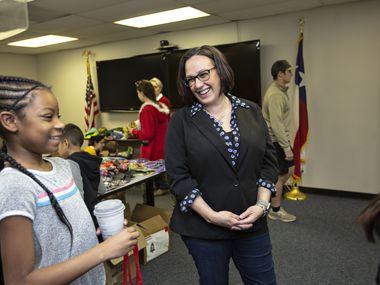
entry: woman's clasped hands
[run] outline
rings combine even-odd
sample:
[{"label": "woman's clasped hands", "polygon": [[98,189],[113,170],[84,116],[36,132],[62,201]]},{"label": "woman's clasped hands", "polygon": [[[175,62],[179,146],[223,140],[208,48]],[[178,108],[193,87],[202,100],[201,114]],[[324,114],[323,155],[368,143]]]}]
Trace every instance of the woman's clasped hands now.
[{"label": "woman's clasped hands", "polygon": [[229,211],[223,211],[215,212],[211,220],[211,224],[212,223],[219,226],[230,228],[230,230],[246,230],[252,227],[254,222],[259,219],[263,214],[263,209],[257,206],[250,206],[248,209],[239,215],[233,213]]}]

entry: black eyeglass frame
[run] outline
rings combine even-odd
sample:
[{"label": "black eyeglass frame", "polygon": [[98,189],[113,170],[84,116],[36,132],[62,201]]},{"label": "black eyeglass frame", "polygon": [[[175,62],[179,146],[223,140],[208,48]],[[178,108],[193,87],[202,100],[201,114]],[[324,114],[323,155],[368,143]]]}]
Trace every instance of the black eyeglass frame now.
[{"label": "black eyeglass frame", "polygon": [[[199,81],[204,82],[208,80],[209,80],[210,76],[211,70],[216,69],[215,65],[214,67],[200,71],[196,76],[193,76],[183,79],[183,83],[185,86],[190,88],[190,86],[194,85],[196,83],[196,79],[201,80]],[[207,78],[202,79],[198,76],[204,75],[207,74]],[[190,84],[189,81],[193,81],[194,82]]]}]

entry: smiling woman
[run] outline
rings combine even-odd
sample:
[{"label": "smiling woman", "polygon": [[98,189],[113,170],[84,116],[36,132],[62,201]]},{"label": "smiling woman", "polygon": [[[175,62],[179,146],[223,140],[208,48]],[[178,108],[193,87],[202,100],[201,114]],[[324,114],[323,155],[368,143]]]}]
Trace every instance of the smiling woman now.
[{"label": "smiling woman", "polygon": [[172,230],[180,235],[195,263],[199,274],[200,284],[216,285],[229,283],[228,266],[232,258],[237,267],[244,284],[266,284],[275,285],[276,281],[269,234],[266,221],[270,197],[274,194],[277,175],[276,159],[273,146],[268,135],[266,124],[262,117],[260,108],[253,102],[239,98],[231,94],[234,86],[234,73],[226,58],[217,48],[210,46],[203,46],[189,50],[180,60],[177,82],[180,94],[186,98],[187,106],[173,114],[168,129],[165,145],[165,166],[170,179],[171,190],[177,200],[170,224]]},{"label": "smiling woman", "polygon": [[6,146],[0,150],[0,244],[5,284],[89,284],[104,285],[105,281],[104,269],[102,264],[105,260],[124,255],[137,243],[138,233],[132,228],[127,228],[105,242],[99,245],[90,215],[74,182],[69,163],[61,158],[43,158],[42,154],[57,150],[64,124],[60,120],[57,100],[49,88],[37,81],[21,78],[0,76],[0,134]]}]

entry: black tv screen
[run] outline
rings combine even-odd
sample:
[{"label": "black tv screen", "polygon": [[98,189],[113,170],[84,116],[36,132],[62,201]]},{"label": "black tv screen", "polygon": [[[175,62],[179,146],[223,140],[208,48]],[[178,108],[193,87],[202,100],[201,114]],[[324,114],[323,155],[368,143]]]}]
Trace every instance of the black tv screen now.
[{"label": "black tv screen", "polygon": [[226,57],[234,72],[235,80],[235,86],[231,93],[240,98],[244,98],[255,102],[261,106],[261,88],[260,65],[260,41],[251,41],[249,42],[240,42],[240,43],[216,46]]},{"label": "black tv screen", "polygon": [[178,51],[173,51],[165,54],[163,58],[165,62],[166,70],[167,74],[166,81],[164,84],[164,88],[163,92],[168,98],[170,102],[173,109],[181,108],[184,104],[181,96],[179,95],[177,87],[177,78],[179,62],[182,56],[187,50],[176,50]]},{"label": "black tv screen", "polygon": [[[163,94],[169,98],[173,109],[181,108],[184,105],[182,99],[178,93],[176,80],[177,80],[178,65],[181,57],[187,50],[175,50],[162,53],[150,54],[127,58],[102,61],[97,61],[97,70],[99,93],[99,98],[101,111],[128,111],[139,110],[141,103],[137,97],[134,83],[138,80],[158,77],[164,84]],[[225,55],[235,74],[235,86],[232,92],[233,95],[253,101],[261,105],[260,68],[260,40],[249,41],[215,46]]]},{"label": "black tv screen", "polygon": [[97,70],[99,94],[100,111],[124,111],[139,110],[141,103],[138,99],[135,84],[136,81],[143,79],[149,79],[153,77],[165,78],[166,74],[162,67],[162,54],[151,54],[147,55],[139,56],[129,58],[101,61],[97,62]]}]

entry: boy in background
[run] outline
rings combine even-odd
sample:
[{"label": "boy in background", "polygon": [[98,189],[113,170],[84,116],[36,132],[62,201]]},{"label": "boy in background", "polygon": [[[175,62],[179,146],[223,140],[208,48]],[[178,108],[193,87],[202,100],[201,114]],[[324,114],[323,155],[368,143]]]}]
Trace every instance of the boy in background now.
[{"label": "boy in background", "polygon": [[83,195],[84,201],[90,213],[96,227],[98,226],[97,220],[93,213],[94,207],[98,200],[97,195],[105,193],[106,189],[100,175],[100,165],[102,161],[102,158],[97,156],[92,155],[87,152],[81,150],[84,140],[84,136],[80,128],[73,124],[66,124],[63,130],[58,149],[59,156],[75,162],[79,165],[83,183]]},{"label": "boy in background", "polygon": [[116,141],[111,140],[106,142],[103,150],[109,151],[107,156],[114,157],[118,156],[119,148],[118,142]]},{"label": "boy in background", "polygon": [[83,150],[88,153],[95,156],[100,156],[101,153],[105,145],[105,140],[103,135],[97,135],[90,137],[90,139],[88,141],[88,146]]}]

